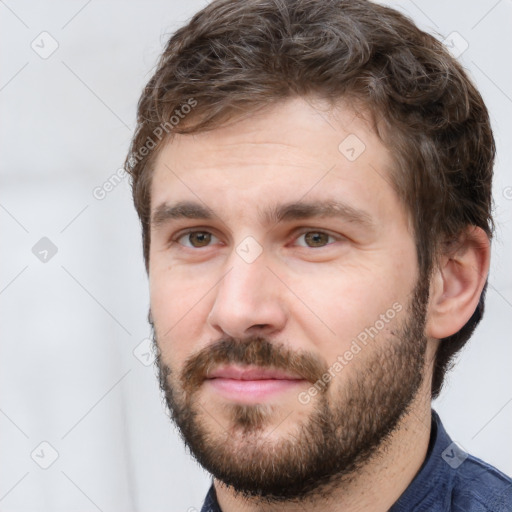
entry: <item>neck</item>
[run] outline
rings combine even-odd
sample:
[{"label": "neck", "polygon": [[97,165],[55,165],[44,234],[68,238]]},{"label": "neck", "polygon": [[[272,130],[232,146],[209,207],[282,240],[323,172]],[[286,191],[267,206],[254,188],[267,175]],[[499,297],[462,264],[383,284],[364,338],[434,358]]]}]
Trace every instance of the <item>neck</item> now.
[{"label": "neck", "polygon": [[318,496],[313,496],[300,502],[283,502],[275,504],[269,504],[256,498],[247,499],[237,494],[234,490],[215,479],[214,484],[219,504],[223,512],[290,512],[298,509],[311,511],[334,512],[386,512],[393,505],[415,477],[425,459],[430,439],[431,423],[431,409],[430,394],[422,388],[395,430],[382,444],[368,463],[350,478],[334,483],[332,488]]}]

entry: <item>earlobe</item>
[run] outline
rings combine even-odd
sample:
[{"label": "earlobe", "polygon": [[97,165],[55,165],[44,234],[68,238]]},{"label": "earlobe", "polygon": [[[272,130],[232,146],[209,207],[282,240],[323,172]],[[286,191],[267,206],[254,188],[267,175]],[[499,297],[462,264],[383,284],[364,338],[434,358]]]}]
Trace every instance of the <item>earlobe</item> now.
[{"label": "earlobe", "polygon": [[459,331],[468,321],[476,309],[488,275],[490,260],[490,241],[484,230],[478,227],[471,226],[463,234],[455,246],[442,255],[438,265],[431,278],[431,284],[428,315],[426,329],[426,335],[431,338],[441,339],[452,335]]}]

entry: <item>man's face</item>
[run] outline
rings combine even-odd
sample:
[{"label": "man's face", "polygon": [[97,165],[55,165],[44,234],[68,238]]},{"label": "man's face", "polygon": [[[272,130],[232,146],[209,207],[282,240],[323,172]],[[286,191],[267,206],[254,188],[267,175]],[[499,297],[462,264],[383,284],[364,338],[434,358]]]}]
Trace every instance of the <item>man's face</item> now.
[{"label": "man's face", "polygon": [[418,393],[424,377],[426,341],[423,331],[428,286],[419,279],[414,240],[405,211],[390,183],[391,156],[365,120],[346,105],[334,116],[300,99],[293,99],[221,128],[194,135],[178,135],[159,153],[152,181],[152,219],[150,257],[151,312],[158,349],[161,385],[173,416],[193,454],[214,476],[248,495],[258,495],[277,500],[302,496],[358,469],[393,430]]}]

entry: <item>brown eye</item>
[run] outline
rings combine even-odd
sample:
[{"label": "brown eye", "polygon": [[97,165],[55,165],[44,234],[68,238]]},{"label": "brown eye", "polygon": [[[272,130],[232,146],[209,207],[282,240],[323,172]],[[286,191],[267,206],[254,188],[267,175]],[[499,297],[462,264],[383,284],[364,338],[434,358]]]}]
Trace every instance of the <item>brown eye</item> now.
[{"label": "brown eye", "polygon": [[208,232],[204,231],[195,231],[186,234],[181,237],[177,240],[183,240],[182,245],[189,247],[199,248],[207,246],[211,243],[212,239],[212,234]]},{"label": "brown eye", "polygon": [[328,234],[323,232],[319,232],[311,231],[313,232],[308,232],[303,235],[305,243],[308,247],[322,247],[329,244],[332,237]]}]

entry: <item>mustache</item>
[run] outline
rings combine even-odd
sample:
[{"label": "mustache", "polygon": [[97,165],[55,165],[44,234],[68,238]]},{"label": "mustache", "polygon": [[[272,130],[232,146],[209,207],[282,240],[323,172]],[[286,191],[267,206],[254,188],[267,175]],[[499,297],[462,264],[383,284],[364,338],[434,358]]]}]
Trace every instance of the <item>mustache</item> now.
[{"label": "mustache", "polygon": [[266,368],[270,367],[291,372],[314,384],[328,371],[328,365],[321,358],[309,352],[304,351],[296,352],[278,343],[273,343],[262,337],[252,337],[242,340],[229,337],[222,339],[202,349],[196,354],[192,355],[186,360],[180,376],[183,387],[188,392],[194,392],[207,377],[210,371],[219,365],[230,364],[248,365]]}]

